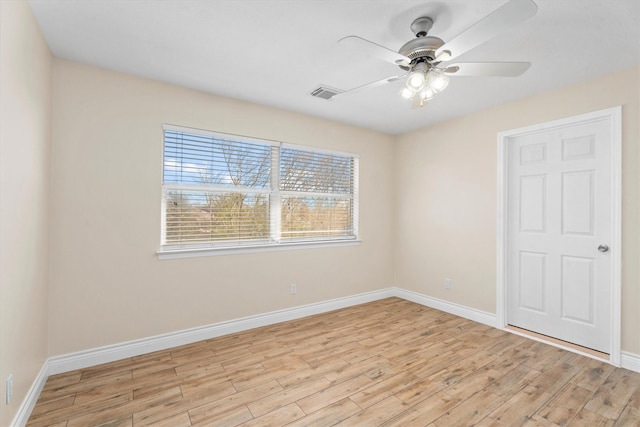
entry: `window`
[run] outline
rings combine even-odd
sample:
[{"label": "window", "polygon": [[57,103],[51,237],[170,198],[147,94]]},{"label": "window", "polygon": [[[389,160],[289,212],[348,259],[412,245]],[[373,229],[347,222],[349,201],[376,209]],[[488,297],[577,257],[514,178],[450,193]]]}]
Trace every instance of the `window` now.
[{"label": "window", "polygon": [[354,241],[357,237],[357,206],[358,157],[354,155],[313,149],[270,141],[164,125],[164,142],[162,224],[162,252],[272,246],[333,241]]}]

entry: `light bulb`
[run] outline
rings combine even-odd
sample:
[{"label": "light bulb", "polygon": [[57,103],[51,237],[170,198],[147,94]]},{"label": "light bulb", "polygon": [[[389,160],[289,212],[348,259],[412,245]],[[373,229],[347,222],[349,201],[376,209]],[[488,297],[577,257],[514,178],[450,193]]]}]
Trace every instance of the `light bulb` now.
[{"label": "light bulb", "polygon": [[406,85],[408,89],[414,92],[418,92],[424,86],[426,79],[426,75],[421,71],[417,70],[410,73],[407,80]]},{"label": "light bulb", "polygon": [[405,87],[401,92],[401,96],[406,99],[410,99],[414,94],[414,92],[409,89]]}]

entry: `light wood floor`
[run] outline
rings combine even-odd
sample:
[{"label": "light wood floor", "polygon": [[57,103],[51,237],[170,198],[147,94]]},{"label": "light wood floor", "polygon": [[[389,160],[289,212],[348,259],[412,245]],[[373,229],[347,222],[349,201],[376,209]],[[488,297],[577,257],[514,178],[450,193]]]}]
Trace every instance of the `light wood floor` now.
[{"label": "light wood floor", "polygon": [[336,425],[377,426],[587,426],[640,426],[640,373],[636,373],[400,299],[393,298],[235,334],[159,352],[49,377],[27,426],[228,426],[325,426]]}]

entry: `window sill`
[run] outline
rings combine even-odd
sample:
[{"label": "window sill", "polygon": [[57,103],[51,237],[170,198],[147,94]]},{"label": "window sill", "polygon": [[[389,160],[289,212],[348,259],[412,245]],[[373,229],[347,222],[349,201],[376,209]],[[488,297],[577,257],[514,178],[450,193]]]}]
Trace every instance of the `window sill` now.
[{"label": "window sill", "polygon": [[302,242],[296,242],[276,244],[269,244],[245,246],[224,247],[212,248],[199,248],[179,249],[161,250],[156,253],[159,260],[189,258],[239,254],[285,251],[289,250],[323,248],[353,246],[359,245],[363,242],[360,240],[332,240],[330,241]]}]

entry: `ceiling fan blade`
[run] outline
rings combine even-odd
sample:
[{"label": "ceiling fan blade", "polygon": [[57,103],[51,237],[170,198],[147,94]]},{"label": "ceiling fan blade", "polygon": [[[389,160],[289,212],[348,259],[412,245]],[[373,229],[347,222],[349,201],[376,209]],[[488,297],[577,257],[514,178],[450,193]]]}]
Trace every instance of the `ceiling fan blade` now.
[{"label": "ceiling fan blade", "polygon": [[362,90],[371,88],[379,86],[396,81],[402,78],[407,76],[408,72],[404,74],[399,76],[393,76],[382,79],[361,85],[348,90],[346,90],[333,96],[332,99],[343,97],[345,95],[349,95]]},{"label": "ceiling fan blade", "polygon": [[444,71],[446,74],[454,76],[487,76],[510,77],[515,77],[521,75],[530,67],[531,63],[527,62],[484,62],[482,63],[458,63],[449,65]]},{"label": "ceiling fan blade", "polygon": [[368,55],[396,65],[408,65],[411,61],[409,58],[385,47],[373,42],[358,36],[353,35],[342,38],[338,42],[344,45],[347,45],[366,53]]},{"label": "ceiling fan blade", "polygon": [[534,16],[538,9],[536,4],[531,0],[510,0],[510,1],[494,11],[448,42],[436,50],[436,57],[441,61],[448,61],[465,53],[512,27]]}]

